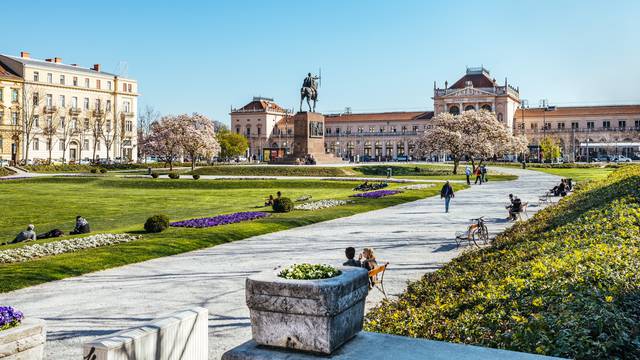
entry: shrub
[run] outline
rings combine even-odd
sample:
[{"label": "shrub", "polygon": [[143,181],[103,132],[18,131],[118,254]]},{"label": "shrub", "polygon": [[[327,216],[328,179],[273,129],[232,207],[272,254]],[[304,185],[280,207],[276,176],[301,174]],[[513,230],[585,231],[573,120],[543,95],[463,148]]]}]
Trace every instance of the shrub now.
[{"label": "shrub", "polygon": [[155,179],[159,177],[159,174],[156,172],[152,172],[151,175],[151,177]]},{"label": "shrub", "polygon": [[192,175],[194,180],[198,180],[200,177],[200,175],[196,174],[194,174]]},{"label": "shrub", "polygon": [[294,206],[294,205],[290,198],[284,197],[280,198],[278,198],[274,200],[272,207],[272,209],[276,212],[280,213],[284,213],[289,212],[293,210]]},{"label": "shrub", "polygon": [[527,222],[518,223],[497,237],[492,247],[465,253],[439,270],[424,275],[422,279],[409,284],[407,290],[398,299],[382,303],[367,315],[366,330],[470,344],[579,359],[616,358],[640,358],[640,344],[637,340],[640,329],[640,264],[640,166],[623,166],[604,180],[587,182],[572,195],[540,212]]},{"label": "shrub", "polygon": [[314,264],[302,263],[304,264],[296,264],[283,269],[278,275],[279,277],[294,280],[314,280],[332,278],[340,275],[341,271],[330,265]]},{"label": "shrub", "polygon": [[101,174],[107,173],[107,169],[103,168],[99,168],[101,169],[99,170]]},{"label": "shrub", "polygon": [[98,171],[98,169],[94,168],[93,167],[90,171],[91,173],[96,174]]},{"label": "shrub", "polygon": [[171,172],[168,174],[169,178],[174,179],[179,179],[180,177],[181,176],[177,173],[175,172]]},{"label": "shrub", "polygon": [[168,216],[164,215],[155,215],[149,218],[148,218],[144,225],[145,230],[150,233],[156,233],[161,232],[169,227],[170,220],[169,220]]}]

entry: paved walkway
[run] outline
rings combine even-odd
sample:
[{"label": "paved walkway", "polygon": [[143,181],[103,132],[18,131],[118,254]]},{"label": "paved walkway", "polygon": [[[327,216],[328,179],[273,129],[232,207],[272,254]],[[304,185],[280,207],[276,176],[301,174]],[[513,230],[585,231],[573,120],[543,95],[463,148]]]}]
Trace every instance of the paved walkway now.
[{"label": "paved walkway", "polygon": [[[560,177],[526,170],[508,169],[510,173],[520,175],[519,180],[508,182],[492,182],[456,193],[450,214],[444,214],[442,201],[436,197],[295,229],[259,236],[198,251],[153,260],[32,287],[0,295],[0,304],[17,306],[29,316],[42,317],[48,321],[47,359],[80,359],[82,342],[121,329],[137,325],[158,316],[196,305],[209,308],[210,359],[218,359],[224,351],[250,338],[250,324],[244,296],[244,280],[247,275],[279,265],[301,262],[340,263],[346,246],[373,247],[379,260],[390,261],[391,265],[385,279],[388,291],[393,294],[401,293],[407,280],[418,279],[423,273],[435,270],[459,254],[453,239],[455,231],[464,229],[472,217],[485,216],[492,235],[509,225],[504,221],[507,196],[511,192],[530,202],[537,202],[538,196],[558,182]],[[371,307],[381,299],[380,293],[369,294],[367,307]],[[530,207],[530,213],[536,212],[537,207]]]}]

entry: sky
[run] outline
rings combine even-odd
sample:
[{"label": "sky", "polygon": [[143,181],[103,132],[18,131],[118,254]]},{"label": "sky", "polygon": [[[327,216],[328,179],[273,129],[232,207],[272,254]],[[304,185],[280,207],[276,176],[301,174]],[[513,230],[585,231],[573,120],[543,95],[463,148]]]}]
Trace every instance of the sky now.
[{"label": "sky", "polygon": [[308,72],[323,72],[317,110],[324,113],[342,112],[348,106],[354,112],[431,110],[434,80],[440,88],[463,77],[466,67],[484,66],[502,84],[506,76],[510,84],[520,87],[520,96],[534,106],[543,98],[556,106],[640,103],[640,1],[543,0],[427,1],[378,0],[266,1],[239,0],[219,1],[150,1],[112,0],[108,2],[28,0],[20,3],[20,13],[28,16],[3,16],[4,34],[0,43],[0,53],[17,55],[23,50],[40,59],[58,56],[66,62],[88,67],[99,62],[103,69],[136,79],[139,84],[139,110],[151,106],[162,114],[201,113],[228,124],[230,107],[242,107],[255,96],[271,97],[284,108],[298,109],[300,84]]}]

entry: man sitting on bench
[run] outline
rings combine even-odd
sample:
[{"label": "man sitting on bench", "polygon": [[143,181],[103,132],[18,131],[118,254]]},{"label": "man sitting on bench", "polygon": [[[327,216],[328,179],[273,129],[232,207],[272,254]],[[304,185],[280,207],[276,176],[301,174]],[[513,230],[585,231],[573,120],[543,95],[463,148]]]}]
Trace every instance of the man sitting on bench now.
[{"label": "man sitting on bench", "polygon": [[511,204],[507,207],[509,214],[509,219],[514,221],[517,220],[517,214],[521,212],[522,212],[522,203],[520,199],[512,194],[509,194],[509,196]]}]

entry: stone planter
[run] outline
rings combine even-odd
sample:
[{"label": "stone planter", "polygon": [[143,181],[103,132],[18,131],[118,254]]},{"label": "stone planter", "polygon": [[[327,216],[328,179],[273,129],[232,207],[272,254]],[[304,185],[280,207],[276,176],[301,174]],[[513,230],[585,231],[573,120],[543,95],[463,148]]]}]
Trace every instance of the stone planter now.
[{"label": "stone planter", "polygon": [[246,299],[250,312],[253,338],[257,344],[325,354],[329,354],[339,347],[362,330],[365,302],[368,291],[368,275],[366,270],[354,267],[339,267],[343,274],[333,278],[318,280],[288,280],[276,276],[282,269],[266,271],[249,277],[246,282]]},{"label": "stone planter", "polygon": [[23,320],[20,326],[5,330],[0,331],[0,359],[5,360],[43,360],[44,346],[46,339],[46,329],[44,320],[33,318],[28,318]]}]

